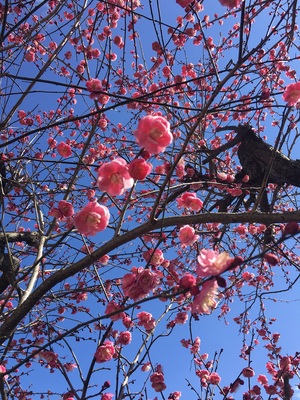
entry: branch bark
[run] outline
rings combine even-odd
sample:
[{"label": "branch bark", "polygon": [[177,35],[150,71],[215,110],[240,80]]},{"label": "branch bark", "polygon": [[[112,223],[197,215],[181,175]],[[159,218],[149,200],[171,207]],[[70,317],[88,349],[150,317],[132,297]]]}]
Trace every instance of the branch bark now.
[{"label": "branch bark", "polygon": [[17,326],[26,316],[38,301],[50,290],[59,283],[88,267],[95,261],[119,247],[149,232],[173,226],[180,226],[184,224],[195,225],[195,224],[212,223],[232,224],[257,223],[268,225],[277,223],[300,222],[300,210],[293,212],[286,212],[270,214],[257,212],[251,213],[208,213],[164,218],[157,220],[151,220],[144,224],[135,228],[128,232],[109,241],[91,254],[85,257],[79,261],[66,268],[64,268],[54,273],[35,289],[25,301],[16,308],[9,318],[7,318],[0,328],[0,344],[3,344],[10,336]]}]

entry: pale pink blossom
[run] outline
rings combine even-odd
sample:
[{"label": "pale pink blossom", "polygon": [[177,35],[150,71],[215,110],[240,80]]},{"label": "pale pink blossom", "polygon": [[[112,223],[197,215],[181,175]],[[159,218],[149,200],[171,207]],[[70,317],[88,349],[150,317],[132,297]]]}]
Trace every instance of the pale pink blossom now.
[{"label": "pale pink blossom", "polygon": [[110,162],[104,164],[99,168],[98,173],[98,177],[97,184],[100,190],[107,192],[109,195],[113,196],[122,195],[126,189],[131,188],[134,182],[133,178],[129,175],[128,165],[124,159],[118,158]]},{"label": "pale pink blossom", "polygon": [[217,253],[219,252],[212,250],[208,249],[202,249],[199,254],[198,258],[197,275],[200,277],[206,277],[211,275],[216,276],[220,274],[226,270],[232,264],[233,258],[231,258],[227,252]]},{"label": "pale pink blossom", "polygon": [[62,200],[58,202],[58,208],[60,212],[61,212],[64,217],[72,217],[74,214],[74,209],[72,204],[71,203],[64,200]]},{"label": "pale pink blossom", "polygon": [[132,178],[138,180],[144,180],[150,173],[152,169],[152,165],[151,164],[146,162],[144,158],[140,158],[133,160],[129,165],[129,173]]},{"label": "pale pink blossom", "polygon": [[181,227],[179,231],[179,235],[178,236],[181,243],[181,245],[184,249],[187,246],[194,244],[199,238],[199,237],[200,236],[195,234],[195,229],[192,227],[188,225],[184,225],[186,226]]},{"label": "pale pink blossom", "polygon": [[127,345],[131,342],[132,338],[132,336],[130,332],[128,331],[122,331],[124,332],[120,332],[118,339],[118,343],[122,345]]},{"label": "pale pink blossom", "polygon": [[237,7],[241,4],[243,0],[219,0],[219,1],[221,5],[226,7],[230,9]]},{"label": "pale pink blossom", "polygon": [[57,150],[59,154],[60,155],[66,158],[71,156],[72,154],[71,146],[67,144],[64,142],[60,142],[57,146]]},{"label": "pale pink blossom", "polygon": [[107,207],[103,206],[96,202],[90,202],[83,208],[74,216],[74,224],[80,233],[87,236],[91,236],[95,235],[99,232],[104,230],[107,226],[109,221],[110,215],[109,211]]},{"label": "pale pink blossom", "polygon": [[149,371],[151,368],[151,363],[149,362],[147,362],[143,364],[141,368],[142,371],[145,372]]},{"label": "pale pink blossom", "polygon": [[170,124],[165,118],[161,116],[157,116],[147,115],[140,119],[137,129],[134,134],[138,145],[153,154],[156,154],[165,151],[166,147],[172,143],[173,139],[172,133],[170,131]]},{"label": "pale pink blossom", "polygon": [[108,340],[104,342],[104,344],[98,347],[95,354],[95,358],[96,362],[100,363],[108,361],[112,359],[115,354],[115,349],[114,344],[110,341]]},{"label": "pale pink blossom", "polygon": [[195,297],[192,303],[191,309],[193,314],[210,314],[216,307],[218,303],[216,299],[218,292],[217,293],[218,286],[217,281],[215,279],[204,282],[200,291]]},{"label": "pale pink blossom", "polygon": [[300,100],[300,80],[299,82],[287,85],[285,90],[283,94],[283,100],[286,101],[288,106],[293,106],[297,104]]},{"label": "pale pink blossom", "polygon": [[2,374],[6,372],[6,369],[4,365],[0,365],[0,373],[2,373]]},{"label": "pale pink blossom", "polygon": [[196,193],[192,193],[186,192],[176,199],[178,208],[186,208],[197,212],[201,210],[203,206],[203,202],[198,198],[197,197]]}]

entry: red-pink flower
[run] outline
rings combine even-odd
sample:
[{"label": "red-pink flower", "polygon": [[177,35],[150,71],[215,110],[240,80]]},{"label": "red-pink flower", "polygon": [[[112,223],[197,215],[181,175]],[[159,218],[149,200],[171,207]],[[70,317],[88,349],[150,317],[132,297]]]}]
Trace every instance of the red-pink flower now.
[{"label": "red-pink flower", "polygon": [[110,162],[104,164],[99,168],[98,173],[98,177],[97,184],[100,190],[107,192],[109,195],[113,196],[122,195],[126,189],[133,187],[134,180],[130,175],[128,169],[128,165],[124,159],[118,158]]},{"label": "red-pink flower", "polygon": [[185,248],[185,247],[193,244],[199,239],[199,235],[196,235],[195,233],[195,229],[188,225],[184,225],[186,226],[181,227],[178,236],[181,243],[181,246]]},{"label": "red-pink flower", "polygon": [[[122,307],[114,301],[113,300],[109,302],[105,310],[105,314],[108,315],[113,313],[117,313],[115,314],[111,315],[110,318],[112,321],[116,321],[124,318],[125,314],[122,310]],[[119,311],[118,313],[115,312]]]},{"label": "red-pink flower", "polygon": [[153,318],[152,314],[144,311],[141,312],[137,314],[137,318],[139,319],[138,325],[141,326],[143,326],[146,331],[149,332],[155,327],[156,323],[155,319]]},{"label": "red-pink flower", "polygon": [[103,206],[96,202],[90,202],[80,211],[74,216],[74,224],[80,233],[87,236],[91,236],[95,235],[99,232],[104,230],[107,226],[109,221],[110,215],[109,211],[107,207]]},{"label": "red-pink flower", "polygon": [[208,380],[209,383],[215,385],[219,384],[221,380],[221,378],[218,373],[214,372],[212,372],[209,377]]},{"label": "red-pink flower", "polygon": [[194,286],[195,286],[196,282],[196,278],[191,274],[187,273],[180,279],[180,287],[182,287],[184,289],[188,289]]},{"label": "red-pink flower", "polygon": [[114,344],[110,341],[108,340],[104,342],[104,344],[98,347],[95,354],[95,358],[96,362],[100,363],[108,361],[112,359],[115,353],[115,351]]},{"label": "red-pink flower", "polygon": [[58,207],[59,211],[63,214],[64,217],[70,217],[74,215],[74,209],[72,204],[71,203],[64,200],[62,200],[58,202]]},{"label": "red-pink flower", "polygon": [[242,375],[247,378],[252,378],[255,374],[254,370],[250,367],[245,367],[242,371]]},{"label": "red-pink flower", "polygon": [[120,332],[118,339],[118,343],[122,345],[128,345],[131,341],[132,337],[130,332],[128,331],[122,331],[124,332]]},{"label": "red-pink flower", "polygon": [[114,396],[114,395],[110,393],[106,393],[101,395],[101,400],[112,400]]},{"label": "red-pink flower", "polygon": [[164,377],[163,373],[159,372],[154,372],[150,377],[150,381],[154,390],[157,392],[160,392],[166,389],[166,386],[164,382]]},{"label": "red-pink flower", "polygon": [[159,249],[154,250],[150,249],[142,254],[144,255],[143,256],[146,261],[150,263],[149,264],[154,266],[158,266],[162,264],[164,260],[163,252]]},{"label": "red-pink flower", "polygon": [[176,199],[178,208],[186,208],[197,212],[201,210],[203,206],[203,202],[198,198],[197,197],[196,193],[192,193],[186,192],[178,198]]},{"label": "red-pink flower", "polygon": [[286,101],[288,106],[292,106],[296,104],[300,101],[300,80],[299,82],[287,85],[285,90],[283,94],[283,98],[285,102]]},{"label": "red-pink flower", "polygon": [[72,155],[72,151],[70,145],[69,145],[64,142],[60,142],[57,146],[57,150],[58,152],[61,156],[66,158],[71,156]]},{"label": "red-pink flower", "polygon": [[139,268],[136,272],[124,275],[122,282],[122,288],[125,296],[127,296],[133,300],[137,300],[146,297],[147,294],[156,287],[159,281],[157,274],[149,270],[150,269],[144,270],[143,268]]},{"label": "red-pink flower", "polygon": [[154,155],[160,152],[164,152],[166,147],[172,143],[173,137],[170,131],[170,124],[165,118],[161,116],[157,116],[147,115],[140,119],[137,129],[134,134],[138,145]]},{"label": "red-pink flower", "polygon": [[241,4],[243,0],[219,0],[219,1],[221,5],[226,7],[230,9],[237,7]]},{"label": "red-pink flower", "polygon": [[188,6],[192,1],[193,0],[176,0],[176,3],[180,5],[180,6],[184,8]]},{"label": "red-pink flower", "polygon": [[138,180],[144,180],[150,173],[152,169],[152,165],[151,164],[146,162],[144,158],[140,158],[133,160],[129,165],[129,173],[132,178]]},{"label": "red-pink flower", "polygon": [[212,250],[202,249],[199,254],[198,259],[197,273],[199,277],[206,277],[211,275],[216,276],[220,274],[228,268],[232,264],[233,258],[231,258],[227,252],[223,252],[219,254],[217,251]]},{"label": "red-pink flower", "polygon": [[192,303],[191,309],[193,314],[209,314],[216,308],[217,304],[216,298],[218,286],[217,281],[215,279],[204,282],[200,291],[195,297]]}]

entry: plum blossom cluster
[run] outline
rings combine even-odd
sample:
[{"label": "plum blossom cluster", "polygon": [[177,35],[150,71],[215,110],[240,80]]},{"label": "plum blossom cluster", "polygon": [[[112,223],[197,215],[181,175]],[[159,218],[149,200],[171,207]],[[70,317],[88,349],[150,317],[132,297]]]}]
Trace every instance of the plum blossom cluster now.
[{"label": "plum blossom cluster", "polygon": [[74,214],[74,209],[72,203],[68,202],[64,200],[60,200],[58,203],[57,207],[52,207],[49,212],[49,216],[55,217],[58,220],[65,220],[73,216]]},{"label": "plum blossom cluster", "polygon": [[102,85],[101,81],[98,79],[91,79],[86,82],[86,85],[87,89],[90,93],[90,98],[99,102],[99,103],[104,105],[109,101],[109,97]]},{"label": "plum blossom cluster", "polygon": [[136,300],[144,298],[157,286],[160,280],[158,274],[154,272],[149,269],[143,269],[142,267],[138,268],[134,267],[132,270],[132,273],[126,274],[122,279],[122,288],[125,296],[128,296],[131,300]]},{"label": "plum blossom cluster", "polygon": [[138,321],[137,325],[140,326],[142,326],[146,331],[147,332],[151,332],[154,328],[156,324],[156,322],[154,318],[151,313],[143,311],[137,314]]},{"label": "plum blossom cluster", "polygon": [[166,389],[166,387],[162,366],[160,365],[159,364],[156,368],[154,373],[150,376],[150,380],[152,388],[157,392],[161,392]]},{"label": "plum blossom cluster", "polygon": [[283,94],[283,100],[286,101],[288,106],[293,106],[297,104],[300,100],[300,82],[298,82],[291,84],[287,85],[285,90]]}]

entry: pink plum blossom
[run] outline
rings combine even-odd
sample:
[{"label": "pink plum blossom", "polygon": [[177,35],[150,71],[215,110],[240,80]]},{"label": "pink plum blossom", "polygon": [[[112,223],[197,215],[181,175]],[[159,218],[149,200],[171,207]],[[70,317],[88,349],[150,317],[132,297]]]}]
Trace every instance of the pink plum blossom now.
[{"label": "pink plum blossom", "polygon": [[176,3],[180,5],[180,6],[184,8],[188,6],[192,1],[193,0],[176,0]]},{"label": "pink plum blossom", "polygon": [[150,381],[153,388],[156,392],[160,392],[166,389],[166,386],[164,382],[164,377],[163,373],[159,372],[154,372],[150,377]]},{"label": "pink plum blossom", "polygon": [[287,85],[285,90],[283,94],[283,100],[286,101],[288,106],[293,106],[297,104],[300,100],[300,80],[299,82]]},{"label": "pink plum blossom", "polygon": [[232,9],[239,6],[242,2],[244,0],[219,0],[219,1],[221,5],[226,7],[230,9]]},{"label": "pink plum blossom", "polygon": [[157,266],[161,265],[164,261],[164,259],[163,252],[159,249],[154,250],[150,249],[142,254],[144,258],[150,265]]},{"label": "pink plum blossom", "polygon": [[166,147],[172,143],[173,139],[172,133],[170,131],[170,124],[164,117],[160,116],[147,115],[140,119],[137,129],[134,133],[138,145],[146,150],[150,153],[155,154],[165,151]]},{"label": "pink plum blossom", "polygon": [[141,312],[137,314],[137,318],[139,319],[138,326],[143,326],[146,331],[149,332],[155,327],[156,323],[155,319],[153,318],[152,314],[144,311]]},{"label": "pink plum blossom", "polygon": [[104,230],[107,226],[109,221],[110,215],[109,210],[104,206],[96,202],[90,202],[80,211],[74,216],[74,224],[80,233],[87,236],[94,236],[99,232]]},{"label": "pink plum blossom", "polygon": [[114,396],[112,393],[106,393],[101,395],[101,400],[112,400]]},{"label": "pink plum blossom", "polygon": [[187,273],[180,279],[180,287],[182,287],[184,289],[188,289],[194,286],[195,286],[196,282],[196,278],[191,274]]},{"label": "pink plum blossom", "polygon": [[127,345],[131,342],[132,338],[132,336],[130,332],[128,331],[122,331],[124,332],[120,332],[118,339],[118,343],[122,345]]},{"label": "pink plum blossom", "polygon": [[188,225],[184,225],[186,226],[181,227],[179,231],[179,235],[178,236],[181,243],[181,245],[184,249],[187,246],[194,244],[199,238],[199,237],[200,236],[195,234],[195,229],[192,227]]},{"label": "pink plum blossom", "polygon": [[110,341],[108,340],[104,342],[104,344],[98,347],[95,354],[95,359],[97,363],[100,363],[108,361],[112,359],[115,353],[115,349],[114,344]]},{"label": "pink plum blossom", "polygon": [[176,199],[178,208],[186,208],[197,212],[201,210],[203,206],[203,202],[198,198],[197,197],[196,193],[191,193],[187,192],[185,193]]},{"label": "pink plum blossom", "polygon": [[127,296],[133,300],[137,300],[146,297],[148,293],[156,287],[159,281],[157,274],[148,269],[138,268],[135,272],[125,275],[122,280],[122,288],[125,296]]},{"label": "pink plum blossom", "polygon": [[64,200],[62,200],[58,202],[58,208],[60,212],[61,212],[64,217],[70,217],[74,215],[74,209],[72,204],[71,203]]},{"label": "pink plum blossom", "polygon": [[129,173],[132,178],[138,180],[144,180],[150,173],[152,169],[152,165],[151,164],[146,162],[144,158],[140,158],[133,160],[129,165]]},{"label": "pink plum blossom", "polygon": [[220,274],[226,270],[232,264],[233,260],[226,251],[219,254],[218,252],[213,250],[208,249],[202,249],[199,254],[198,259],[197,274],[199,277],[216,276]]},{"label": "pink plum blossom", "polygon": [[193,314],[209,314],[216,308],[217,304],[216,298],[218,291],[217,293],[218,286],[217,281],[215,279],[204,282],[200,291],[194,298],[192,305],[191,310]]},{"label": "pink plum blossom", "polygon": [[61,156],[66,158],[71,156],[72,155],[72,151],[70,145],[69,145],[64,142],[60,142],[57,146],[57,150],[58,152]]},{"label": "pink plum blossom", "polygon": [[[116,321],[124,318],[125,314],[122,310],[122,307],[113,300],[109,302],[105,310],[105,314],[107,315],[112,314],[114,315],[109,316],[112,321]],[[116,313],[114,314],[112,313]]]},{"label": "pink plum blossom", "polygon": [[131,188],[134,182],[133,178],[129,175],[128,165],[124,159],[118,158],[110,162],[104,164],[99,168],[98,173],[98,177],[97,184],[100,190],[107,192],[109,195],[113,196],[122,195],[126,189]]}]

